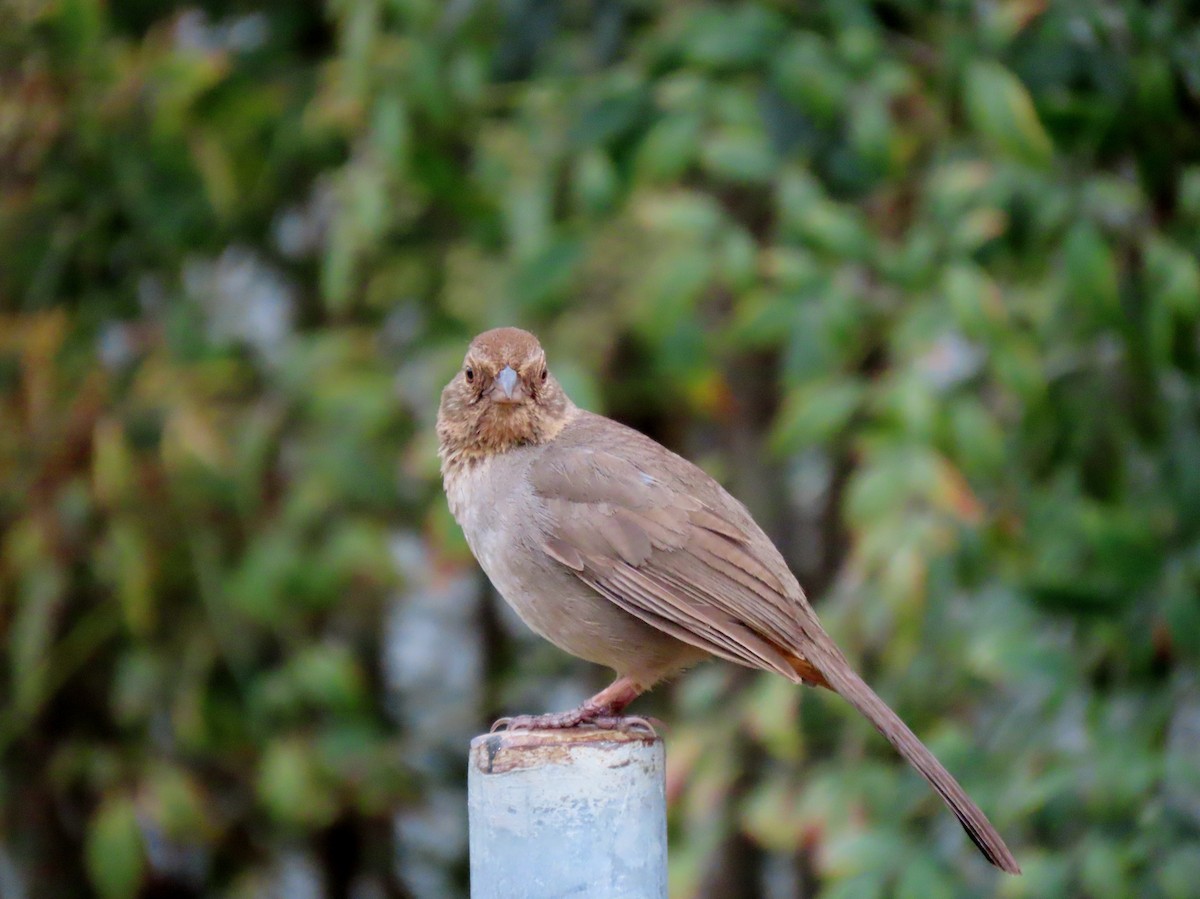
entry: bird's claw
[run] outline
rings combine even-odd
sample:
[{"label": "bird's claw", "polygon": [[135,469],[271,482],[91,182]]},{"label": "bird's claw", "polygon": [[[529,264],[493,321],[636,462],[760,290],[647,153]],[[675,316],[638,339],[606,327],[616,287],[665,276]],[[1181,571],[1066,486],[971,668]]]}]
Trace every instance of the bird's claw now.
[{"label": "bird's claw", "polygon": [[577,726],[584,722],[586,718],[576,709],[572,712],[554,713],[539,715],[522,715],[502,717],[495,722],[491,729],[492,734],[501,730],[510,731],[544,729],[563,729]]},{"label": "bird's claw", "polygon": [[599,728],[627,732],[640,731],[652,738],[658,738],[656,726],[660,727],[664,724],[657,719],[641,716],[599,716],[585,723]]}]

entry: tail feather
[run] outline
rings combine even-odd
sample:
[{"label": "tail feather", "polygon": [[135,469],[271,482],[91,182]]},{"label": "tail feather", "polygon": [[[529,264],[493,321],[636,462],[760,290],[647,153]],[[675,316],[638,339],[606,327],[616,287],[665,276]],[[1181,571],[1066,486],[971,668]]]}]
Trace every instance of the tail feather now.
[{"label": "tail feather", "polygon": [[1008,873],[1019,874],[1020,868],[1004,841],[985,815],[969,797],[956,780],[895,713],[850,667],[831,641],[827,646],[817,645],[807,646],[805,654],[810,664],[818,670],[829,687],[849,701],[931,785],[957,817],[965,831],[989,862]]}]

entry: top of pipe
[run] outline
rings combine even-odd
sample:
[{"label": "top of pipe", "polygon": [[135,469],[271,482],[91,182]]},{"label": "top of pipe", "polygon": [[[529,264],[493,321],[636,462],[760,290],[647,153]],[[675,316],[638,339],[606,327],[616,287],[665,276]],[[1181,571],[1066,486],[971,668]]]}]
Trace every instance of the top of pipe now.
[{"label": "top of pipe", "polygon": [[496,774],[548,765],[569,763],[574,752],[581,749],[600,750],[614,750],[635,744],[648,747],[662,741],[657,735],[642,731],[580,728],[503,731],[476,736],[471,743],[470,764],[483,774]]}]

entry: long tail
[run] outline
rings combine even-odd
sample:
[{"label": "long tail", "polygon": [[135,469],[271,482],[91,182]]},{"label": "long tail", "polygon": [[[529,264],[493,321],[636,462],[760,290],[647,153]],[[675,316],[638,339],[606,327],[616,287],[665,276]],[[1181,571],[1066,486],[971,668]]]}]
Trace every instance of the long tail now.
[{"label": "long tail", "polygon": [[829,638],[822,633],[827,642],[806,641],[805,651],[808,661],[797,659],[797,672],[802,675],[815,668],[829,687],[850,702],[896,749],[930,784],[954,813],[969,836],[989,862],[1007,873],[1020,874],[1020,868],[1004,841],[985,815],[969,797],[956,780],[895,713],[854,671]]}]

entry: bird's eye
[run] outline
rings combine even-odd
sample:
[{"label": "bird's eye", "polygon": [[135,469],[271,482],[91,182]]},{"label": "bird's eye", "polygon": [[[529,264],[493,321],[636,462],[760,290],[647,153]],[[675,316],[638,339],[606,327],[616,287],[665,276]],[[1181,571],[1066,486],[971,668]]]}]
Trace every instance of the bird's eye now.
[{"label": "bird's eye", "polygon": [[542,367],[540,374],[540,378],[542,382],[546,382],[548,375],[548,370],[546,367]]},{"label": "bird's eye", "polygon": [[464,374],[466,379],[468,383],[473,383],[475,376],[474,369],[468,366],[465,370]]}]

